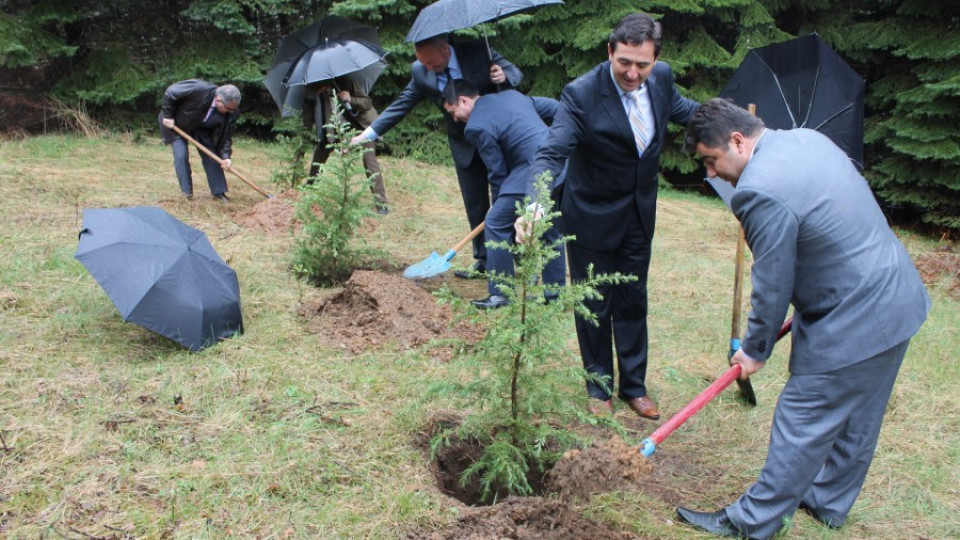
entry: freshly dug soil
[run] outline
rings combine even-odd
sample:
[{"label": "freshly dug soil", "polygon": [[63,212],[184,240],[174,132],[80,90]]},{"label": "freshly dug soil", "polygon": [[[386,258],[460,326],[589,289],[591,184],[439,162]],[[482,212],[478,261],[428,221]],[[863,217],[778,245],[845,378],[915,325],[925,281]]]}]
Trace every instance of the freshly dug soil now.
[{"label": "freshly dug soil", "polygon": [[616,531],[608,526],[583,518],[580,513],[563,502],[536,497],[518,498],[513,496],[494,506],[467,508],[455,524],[439,531],[414,531],[407,534],[406,540],[617,540],[638,539],[634,535],[621,531]]},{"label": "freshly dug soil", "polygon": [[323,346],[345,349],[355,354],[368,350],[392,346],[405,350],[418,348],[434,340],[450,340],[447,346],[431,347],[428,353],[433,356],[448,359],[456,352],[456,348],[465,343],[476,343],[483,335],[484,329],[464,322],[452,323],[453,316],[449,306],[438,304],[435,298],[415,283],[400,276],[372,271],[356,271],[340,293],[310,301],[301,306],[299,312],[309,332],[316,333]]},{"label": "freshly dug soil", "polygon": [[581,450],[570,450],[555,464],[548,476],[547,484],[548,490],[557,492],[565,499],[577,499],[586,500],[594,494],[605,492],[641,490],[645,479],[653,473],[653,464],[641,455],[637,448],[629,446],[619,436],[615,436],[601,443],[596,442],[589,447]]}]

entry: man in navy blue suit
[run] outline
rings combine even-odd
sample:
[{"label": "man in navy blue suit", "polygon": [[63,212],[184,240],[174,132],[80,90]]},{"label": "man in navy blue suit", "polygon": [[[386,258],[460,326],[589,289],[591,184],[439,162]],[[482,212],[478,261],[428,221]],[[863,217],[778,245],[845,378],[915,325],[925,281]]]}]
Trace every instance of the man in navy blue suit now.
[{"label": "man in navy blue suit", "polygon": [[[463,124],[454,121],[443,109],[441,93],[451,79],[462,78],[471,81],[482,95],[517,87],[523,78],[518,68],[494,50],[490,49],[480,40],[449,43],[445,36],[437,36],[415,43],[417,60],[411,65],[411,79],[399,96],[381,113],[376,121],[352,140],[352,144],[360,144],[383,136],[404,118],[412,109],[425,100],[434,104],[444,112],[446,131],[470,228],[474,228],[482,222],[490,206],[489,189],[485,167],[472,146],[464,137]],[[473,242],[475,263],[473,268],[476,272],[455,271],[456,277],[481,277],[485,269],[486,254],[482,238],[478,237]]]},{"label": "man in navy blue suit", "polygon": [[[646,282],[654,230],[660,155],[670,121],[685,125],[699,105],[677,93],[669,65],[658,61],[662,41],[660,25],[643,13],[634,13],[623,18],[614,28],[608,40],[608,59],[563,88],[560,107],[544,144],[537,153],[530,170],[533,178],[546,171],[556,176],[567,162],[568,168],[559,199],[565,233],[576,237],[567,247],[572,281],[585,280],[591,264],[595,273],[619,272],[639,278],[634,282],[599,287],[602,298],[584,302],[597,317],[597,325],[577,315],[576,325],[583,365],[588,372],[608,380],[610,385],[587,383],[591,413],[612,413],[611,393],[614,385],[613,343],[617,352],[619,372],[619,395],[638,415],[652,419],[660,418],[657,405],[648,395],[645,383],[648,349]],[[526,226],[520,219],[517,224],[518,237],[522,237]]]},{"label": "man in navy blue suit", "polygon": [[[513,242],[517,203],[530,191],[529,162],[544,139],[548,130],[545,120],[552,121],[558,106],[557,100],[540,97],[529,97],[512,89],[480,97],[477,87],[464,79],[457,79],[443,90],[444,108],[454,120],[465,123],[464,134],[483,160],[488,172],[492,203],[486,215],[484,233],[485,242]],[[558,295],[556,289],[565,283],[564,249],[561,244],[556,257],[545,264],[543,279],[549,290],[545,295],[547,302]],[[512,276],[514,272],[513,256],[507,249],[488,247],[486,270],[505,276]],[[488,279],[488,298],[471,301],[473,305],[482,309],[497,308],[509,304],[508,296],[493,279]],[[544,242],[551,245],[560,238],[555,225],[543,237]]]}]

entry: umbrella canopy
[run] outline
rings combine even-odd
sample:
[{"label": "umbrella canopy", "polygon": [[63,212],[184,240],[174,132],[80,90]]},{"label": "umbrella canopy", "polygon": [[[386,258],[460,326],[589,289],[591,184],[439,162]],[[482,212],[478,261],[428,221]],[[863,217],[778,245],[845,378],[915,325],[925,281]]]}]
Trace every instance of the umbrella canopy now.
[{"label": "umbrella canopy", "polygon": [[[378,46],[364,42],[341,40],[329,40],[322,45],[306,51],[290,68],[283,83],[288,87],[302,86],[343,76],[356,74],[355,81],[366,93],[386,66],[383,58],[387,53]],[[367,86],[360,83],[368,82]]]},{"label": "umbrella canopy", "polygon": [[863,168],[863,116],[865,84],[863,79],[815,33],[788,41],[751,50],[720,94],[745,108],[751,103],[756,104],[757,114],[768,127],[776,129],[809,128],[822,132],[843,149],[859,168]]},{"label": "umbrella canopy", "polygon": [[405,42],[418,42],[433,37],[487,22],[491,22],[515,13],[542,6],[554,4],[563,4],[563,0],[439,0],[421,10],[406,37]]},{"label": "umbrella canopy", "polygon": [[202,349],[243,330],[237,276],[218,255],[202,232],[181,222],[158,207],[84,209],[83,224],[75,257],[83,264],[112,300],[125,321],[132,322],[165,336],[194,351]]},{"label": "umbrella canopy", "polygon": [[[382,51],[376,29],[339,16],[330,15],[317,22],[283,37],[269,69],[264,79],[264,83],[283,116],[289,116],[302,109],[306,91],[303,85],[286,85],[291,70],[300,60],[303,55],[324,45],[331,41],[355,41],[366,45],[373,50]],[[343,73],[339,75],[347,75],[367,94],[385,66],[382,59],[387,53],[381,52],[381,66],[372,65],[350,73]]]}]

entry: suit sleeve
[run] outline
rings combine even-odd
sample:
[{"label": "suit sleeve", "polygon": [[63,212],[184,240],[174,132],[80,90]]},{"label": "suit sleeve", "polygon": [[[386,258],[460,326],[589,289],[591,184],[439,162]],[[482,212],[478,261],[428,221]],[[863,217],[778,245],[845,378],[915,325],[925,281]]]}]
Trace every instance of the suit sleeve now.
[{"label": "suit sleeve", "polygon": [[488,177],[490,184],[499,186],[503,184],[510,172],[509,166],[501,148],[496,139],[495,135],[484,129],[480,129],[468,125],[465,131],[465,137],[476,149],[487,168],[488,172]]},{"label": "suit sleeve", "polygon": [[500,66],[503,70],[506,77],[506,85],[510,88],[517,88],[523,79],[523,75],[520,69],[496,51],[490,48],[491,62]]},{"label": "suit sleeve", "polygon": [[671,83],[671,94],[672,92],[670,111],[670,120],[675,123],[686,126],[693,115],[700,107],[699,103],[683,96],[678,91],[675,84]]},{"label": "suit sleeve", "polygon": [[161,110],[163,118],[175,118],[179,103],[187,92],[185,86],[179,83],[177,83],[168,87],[164,93]]},{"label": "suit sleeve", "polygon": [[418,88],[413,77],[408,84],[397,98],[380,114],[378,118],[370,127],[378,136],[382,136],[397,124],[416,106],[425,99],[424,95]]},{"label": "suit sleeve", "polygon": [[737,190],[731,201],[732,208],[743,226],[747,241],[753,253],[751,306],[747,330],[741,345],[745,353],[757,360],[764,361],[769,358],[776,342],[776,337],[786,316],[790,304],[795,277],[795,269],[799,223],[795,214],[782,202],[768,194],[750,188],[742,188]]},{"label": "suit sleeve", "polygon": [[367,95],[349,79],[345,79],[341,84],[341,90],[347,90],[351,96],[350,106],[355,110],[356,114],[360,114],[370,110],[373,106],[372,99]]},{"label": "suit sleeve", "polygon": [[545,141],[539,148],[531,163],[532,182],[528,183],[529,195],[536,200],[540,199],[533,190],[538,177],[545,172],[549,172],[552,178],[551,191],[556,187],[559,176],[566,164],[566,160],[583,137],[584,129],[584,110],[579,97],[569,84],[562,92],[560,103]]},{"label": "suit sleeve", "polygon": [[535,96],[531,96],[530,98],[537,113],[546,125],[551,125],[559,107],[559,102],[556,100],[551,98]]}]

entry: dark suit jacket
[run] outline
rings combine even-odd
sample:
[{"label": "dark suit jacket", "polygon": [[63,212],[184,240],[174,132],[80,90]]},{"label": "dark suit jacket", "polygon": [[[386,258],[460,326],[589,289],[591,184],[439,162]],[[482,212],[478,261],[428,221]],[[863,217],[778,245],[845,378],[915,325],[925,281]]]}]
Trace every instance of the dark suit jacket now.
[{"label": "dark suit jacket", "polygon": [[630,220],[625,218],[629,212],[638,212],[647,237],[652,239],[654,231],[660,155],[667,132],[668,121],[685,124],[699,107],[698,103],[680,95],[675,88],[671,70],[666,63],[658,61],[647,81],[657,132],[640,159],[618,89],[611,76],[608,60],[567,85],[562,92],[561,104],[545,142],[538,152],[531,168],[531,174],[535,176],[547,170],[557,177],[569,155],[569,163],[561,196],[560,207],[567,232],[576,236],[576,241],[599,251],[612,251],[620,244]]},{"label": "dark suit jacket", "polygon": [[[458,167],[465,168],[469,166],[475,155],[475,150],[464,138],[464,124],[455,121],[443,108],[443,98],[438,86],[437,74],[426,69],[418,60],[412,64],[412,77],[408,84],[398,97],[385,109],[371,126],[378,135],[382,136],[397,124],[420,102],[427,100],[435,105],[444,113],[447,135],[454,161]],[[491,81],[489,73],[491,60],[483,41],[469,41],[451,44],[457,57],[463,78],[474,84],[482,96],[499,90]],[[519,69],[494,50],[492,61],[501,66],[507,78],[501,89],[515,88],[522,81],[522,74]]]},{"label": "dark suit jacket", "polygon": [[891,231],[867,183],[843,151],[822,134],[809,129],[768,130],[762,135],[730,201],[733,210],[742,224],[755,260],[752,272],[751,314],[742,345],[743,351],[756,360],[767,360],[790,303],[794,305],[790,373],[802,375],[827,372],[859,362],[888,350],[913,336],[926,317],[931,304],[914,264],[895,234]]},{"label": "dark suit jacket", "polygon": [[[160,118],[173,118],[176,126],[185,132],[192,135],[203,121],[214,99],[217,85],[209,82],[197,79],[190,79],[175,83],[167,88],[163,97]],[[217,129],[212,138],[215,144],[213,150],[223,159],[229,159],[232,152],[232,135],[239,113],[235,112],[228,114],[225,123]],[[161,125],[161,136],[164,143],[169,145],[177,134]]]},{"label": "dark suit jacket", "polygon": [[495,194],[526,194],[530,180],[529,163],[549,130],[544,118],[553,119],[559,103],[551,98],[529,97],[513,89],[478,97],[465,128],[465,137],[476,149],[488,169],[488,181]]},{"label": "dark suit jacket", "polygon": [[[351,94],[351,110],[346,111],[344,118],[353,128],[361,131],[372,124],[378,117],[377,111],[373,106],[371,98],[367,95],[348,77],[335,79],[335,94],[344,89]],[[323,125],[330,123],[333,110],[333,105],[328,90],[323,97],[323,101],[326,114],[326,118],[318,124],[316,120],[316,107],[321,103],[318,99],[316,93],[308,91],[302,111],[302,118],[307,129],[315,126],[318,140],[324,140],[323,131]]]}]

